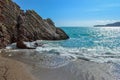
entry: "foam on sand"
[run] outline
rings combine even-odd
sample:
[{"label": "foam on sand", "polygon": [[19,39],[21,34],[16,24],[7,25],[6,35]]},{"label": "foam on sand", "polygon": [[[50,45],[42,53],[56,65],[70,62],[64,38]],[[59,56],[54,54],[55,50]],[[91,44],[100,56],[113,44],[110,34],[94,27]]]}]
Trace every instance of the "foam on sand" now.
[{"label": "foam on sand", "polygon": [[[89,61],[87,61],[79,59],[75,59],[71,57],[64,57],[60,55],[50,54],[43,53],[39,53],[34,50],[30,50],[24,49],[26,50],[21,50],[15,51],[17,50],[8,51],[4,54],[1,55],[3,56],[12,59],[17,60],[23,63],[29,65],[26,67],[30,70],[34,77],[38,78],[38,80],[117,80],[112,72],[113,66],[112,64],[104,63],[97,63]],[[11,56],[8,55],[11,54]]]}]

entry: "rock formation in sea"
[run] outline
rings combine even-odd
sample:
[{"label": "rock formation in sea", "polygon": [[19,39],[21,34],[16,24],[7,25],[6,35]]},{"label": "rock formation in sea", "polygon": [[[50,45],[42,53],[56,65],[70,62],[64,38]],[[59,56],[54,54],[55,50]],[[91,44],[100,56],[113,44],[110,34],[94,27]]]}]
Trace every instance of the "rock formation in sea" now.
[{"label": "rock formation in sea", "polygon": [[58,40],[67,39],[69,38],[67,34],[61,29],[55,26],[54,22],[49,18],[48,19],[44,19],[37,14],[34,10],[28,10],[24,11],[15,3],[11,0],[0,0],[0,48],[4,48],[5,47],[9,44],[22,40],[23,41],[27,41],[44,40]]}]

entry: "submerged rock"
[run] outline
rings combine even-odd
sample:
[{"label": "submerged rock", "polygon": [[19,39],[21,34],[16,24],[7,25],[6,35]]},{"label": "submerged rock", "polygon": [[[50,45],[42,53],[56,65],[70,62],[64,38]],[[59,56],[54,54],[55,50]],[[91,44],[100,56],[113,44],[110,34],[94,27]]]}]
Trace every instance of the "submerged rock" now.
[{"label": "submerged rock", "polygon": [[5,47],[9,44],[20,41],[22,39],[23,41],[27,41],[44,40],[58,40],[67,39],[69,38],[65,32],[61,29],[60,28],[56,28],[56,27],[54,23],[50,18],[46,19],[42,19],[42,17],[41,17],[33,10],[27,10],[25,13],[23,10],[22,11],[18,5],[10,0],[0,0],[0,39],[1,45],[0,43],[0,48],[4,48]]}]

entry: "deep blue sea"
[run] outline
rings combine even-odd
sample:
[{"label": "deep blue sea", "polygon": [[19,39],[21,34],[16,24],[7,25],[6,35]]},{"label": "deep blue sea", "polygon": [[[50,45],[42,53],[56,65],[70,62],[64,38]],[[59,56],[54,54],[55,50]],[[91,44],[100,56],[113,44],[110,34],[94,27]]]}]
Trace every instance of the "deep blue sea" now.
[{"label": "deep blue sea", "polygon": [[92,61],[104,63],[102,62],[110,62],[119,63],[120,61],[120,28],[118,27],[60,27],[69,35],[70,39],[66,40],[56,41],[41,41],[44,45],[44,47],[38,47],[37,50],[42,52],[58,54],[65,56],[70,56],[76,58],[83,58]]}]

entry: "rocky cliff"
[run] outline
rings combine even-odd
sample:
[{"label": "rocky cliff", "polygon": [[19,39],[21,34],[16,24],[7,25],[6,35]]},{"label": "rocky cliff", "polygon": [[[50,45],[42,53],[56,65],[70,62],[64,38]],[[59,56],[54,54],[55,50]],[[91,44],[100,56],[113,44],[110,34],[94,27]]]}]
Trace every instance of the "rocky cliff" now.
[{"label": "rocky cliff", "polygon": [[10,0],[0,0],[0,48],[3,48],[7,46],[8,44],[22,40],[24,41],[28,41],[43,40],[58,40],[67,39],[69,38],[65,32],[61,29],[60,28],[56,28],[53,21],[52,20],[48,18],[49,19],[42,19],[42,17],[41,17],[33,10],[28,10],[24,12],[24,11],[20,9],[20,8],[17,4]]}]

